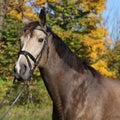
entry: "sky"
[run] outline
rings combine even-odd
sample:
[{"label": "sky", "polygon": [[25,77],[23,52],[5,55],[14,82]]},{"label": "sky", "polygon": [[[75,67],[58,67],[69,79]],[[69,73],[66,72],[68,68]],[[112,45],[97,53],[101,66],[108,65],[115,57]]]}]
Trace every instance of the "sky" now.
[{"label": "sky", "polygon": [[103,19],[103,22],[104,24],[108,29],[109,36],[113,41],[120,40],[120,0],[107,0],[106,5],[106,10],[104,11],[102,15]]}]

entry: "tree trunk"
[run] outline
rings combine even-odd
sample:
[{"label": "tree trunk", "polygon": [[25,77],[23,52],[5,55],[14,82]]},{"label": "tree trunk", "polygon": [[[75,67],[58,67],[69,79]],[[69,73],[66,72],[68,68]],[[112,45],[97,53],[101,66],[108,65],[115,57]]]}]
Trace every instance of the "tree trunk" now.
[{"label": "tree trunk", "polygon": [[2,35],[1,32],[3,25],[3,21],[5,14],[5,9],[4,5],[5,5],[3,0],[0,0],[0,41],[2,39]]}]

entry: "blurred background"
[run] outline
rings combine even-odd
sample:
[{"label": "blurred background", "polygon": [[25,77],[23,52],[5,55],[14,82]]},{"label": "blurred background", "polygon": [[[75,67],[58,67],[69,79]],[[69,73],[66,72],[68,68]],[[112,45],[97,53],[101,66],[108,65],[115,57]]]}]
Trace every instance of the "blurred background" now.
[{"label": "blurred background", "polygon": [[[52,31],[58,35],[69,47],[72,51],[88,64],[95,68],[97,70],[103,75],[110,78],[116,79],[120,79],[120,9],[119,4],[120,6],[120,0],[0,0],[0,102],[5,95],[5,91],[9,88],[11,88],[11,94],[7,97],[2,108],[0,108],[0,117],[4,113],[15,98],[21,89],[23,83],[17,83],[16,85],[12,85],[13,75],[14,75],[13,71],[13,67],[15,64],[19,50],[19,38],[23,31],[23,26],[21,20],[21,12],[23,11],[27,18],[33,21],[38,19],[38,15],[42,7],[46,10],[47,22],[47,26],[51,27]],[[6,119],[13,120],[51,120],[52,106],[51,108],[52,103],[48,94],[41,78],[38,70],[36,70],[34,75],[30,83],[31,84],[21,97],[17,103],[12,109],[8,115],[7,115]]]}]

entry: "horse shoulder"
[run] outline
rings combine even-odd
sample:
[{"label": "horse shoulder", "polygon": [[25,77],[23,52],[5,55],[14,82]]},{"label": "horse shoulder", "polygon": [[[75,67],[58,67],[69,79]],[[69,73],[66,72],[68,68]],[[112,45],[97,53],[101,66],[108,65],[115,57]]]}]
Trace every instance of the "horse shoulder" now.
[{"label": "horse shoulder", "polygon": [[104,119],[102,120],[119,120],[120,118],[120,113],[119,115],[120,111],[120,82],[119,80],[115,80],[105,79],[103,81],[104,90],[105,89],[107,93],[106,98],[106,100],[104,102],[104,107],[103,111],[104,111],[103,117]]}]

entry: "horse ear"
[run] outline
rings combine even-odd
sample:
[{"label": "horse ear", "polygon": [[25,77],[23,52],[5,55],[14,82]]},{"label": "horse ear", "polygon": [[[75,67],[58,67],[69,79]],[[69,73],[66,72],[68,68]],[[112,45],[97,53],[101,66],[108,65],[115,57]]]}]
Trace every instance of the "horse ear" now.
[{"label": "horse ear", "polygon": [[31,21],[26,18],[23,12],[22,13],[22,23],[25,25],[29,24]]},{"label": "horse ear", "polygon": [[39,24],[43,27],[45,27],[46,21],[46,17],[45,10],[41,9],[39,16]]}]

